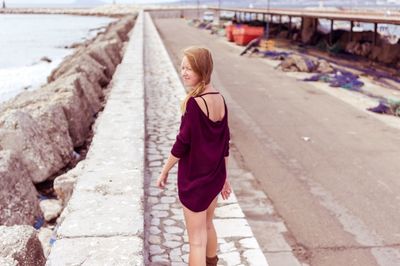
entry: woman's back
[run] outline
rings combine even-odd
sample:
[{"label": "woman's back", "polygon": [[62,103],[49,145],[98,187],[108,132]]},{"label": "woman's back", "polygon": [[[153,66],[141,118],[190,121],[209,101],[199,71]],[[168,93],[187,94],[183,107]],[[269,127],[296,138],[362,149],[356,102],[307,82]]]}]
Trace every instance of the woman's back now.
[{"label": "woman's back", "polygon": [[217,92],[207,92],[209,93],[204,93],[196,97],[195,98],[196,101],[198,105],[204,114],[213,122],[222,121],[225,115],[225,104],[222,95]]}]

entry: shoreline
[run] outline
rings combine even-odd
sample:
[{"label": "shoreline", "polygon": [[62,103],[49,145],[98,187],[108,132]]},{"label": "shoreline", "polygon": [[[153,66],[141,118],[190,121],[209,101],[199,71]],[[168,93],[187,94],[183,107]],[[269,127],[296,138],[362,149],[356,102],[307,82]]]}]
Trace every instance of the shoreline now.
[{"label": "shoreline", "polygon": [[[51,73],[55,69],[62,63],[65,58],[72,55],[79,48],[88,45],[94,41],[98,35],[104,33],[110,24],[118,20],[117,18],[101,17],[96,17],[84,19],[79,18],[78,21],[89,22],[89,26],[66,26],[71,18],[66,15],[55,15],[57,20],[56,26],[43,26],[49,33],[44,35],[39,31],[40,37],[36,36],[25,42],[21,39],[20,35],[33,32],[28,28],[11,34],[7,41],[16,44],[12,47],[5,47],[2,52],[5,56],[2,61],[0,69],[0,79],[2,83],[0,86],[0,105],[5,102],[14,98],[19,94],[25,91],[33,91],[47,84],[47,78]],[[4,15],[13,17],[1,19],[6,22],[9,18],[12,22],[18,20],[21,28],[29,27],[29,20],[33,18],[30,14],[23,15],[28,17],[21,19],[11,14]],[[76,29],[75,33],[69,37],[65,38],[56,33],[59,29],[70,31]],[[40,49],[36,48],[37,40],[43,45]],[[42,15],[38,15],[43,22],[49,21],[48,17],[43,19]],[[15,57],[10,55],[21,50],[22,52]],[[9,32],[6,27],[1,27],[7,32]],[[45,42],[42,38],[47,38]],[[25,52],[29,50],[29,55]],[[5,45],[6,41],[1,44]]]}]

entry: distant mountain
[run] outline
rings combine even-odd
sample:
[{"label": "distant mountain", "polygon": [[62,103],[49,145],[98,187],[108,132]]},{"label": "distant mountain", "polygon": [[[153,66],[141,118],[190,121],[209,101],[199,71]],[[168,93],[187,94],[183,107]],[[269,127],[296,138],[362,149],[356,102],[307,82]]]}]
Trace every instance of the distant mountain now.
[{"label": "distant mountain", "polygon": [[106,4],[106,3],[100,0],[77,0],[71,4],[72,6],[77,7],[93,7],[102,5]]}]

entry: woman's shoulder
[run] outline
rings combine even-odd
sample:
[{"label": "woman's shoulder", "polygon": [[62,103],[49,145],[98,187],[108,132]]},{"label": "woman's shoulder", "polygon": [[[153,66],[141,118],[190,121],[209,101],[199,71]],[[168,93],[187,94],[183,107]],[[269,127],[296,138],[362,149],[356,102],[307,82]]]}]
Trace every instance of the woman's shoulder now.
[{"label": "woman's shoulder", "polygon": [[190,96],[187,102],[187,107],[189,107],[193,108],[196,103],[196,99],[195,99],[196,97],[195,96],[191,96],[191,98]]},{"label": "woman's shoulder", "polygon": [[195,111],[196,107],[195,105],[197,104],[195,99],[192,95],[191,97],[189,97],[186,103],[186,112],[184,113],[193,113]]}]

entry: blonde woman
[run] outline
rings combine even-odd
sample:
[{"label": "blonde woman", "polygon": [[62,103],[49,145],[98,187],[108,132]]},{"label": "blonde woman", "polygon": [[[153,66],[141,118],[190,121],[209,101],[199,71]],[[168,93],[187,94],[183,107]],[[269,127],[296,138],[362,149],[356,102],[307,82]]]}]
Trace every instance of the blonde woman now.
[{"label": "blonde woman", "polygon": [[209,50],[201,47],[190,47],[185,49],[181,65],[181,75],[184,85],[189,88],[189,93],[181,105],[182,115],[180,129],[170,155],[157,181],[157,185],[161,188],[165,187],[169,171],[178,161],[178,194],[183,210],[190,244],[189,261],[189,266],[217,265],[218,260],[217,251],[217,237],[213,222],[214,211],[216,207],[219,192],[224,200],[228,198],[231,192],[231,188],[228,181],[226,167],[229,154],[229,142],[230,136],[228,124],[228,111],[224,98],[211,84],[211,76],[213,69],[213,60]]}]

